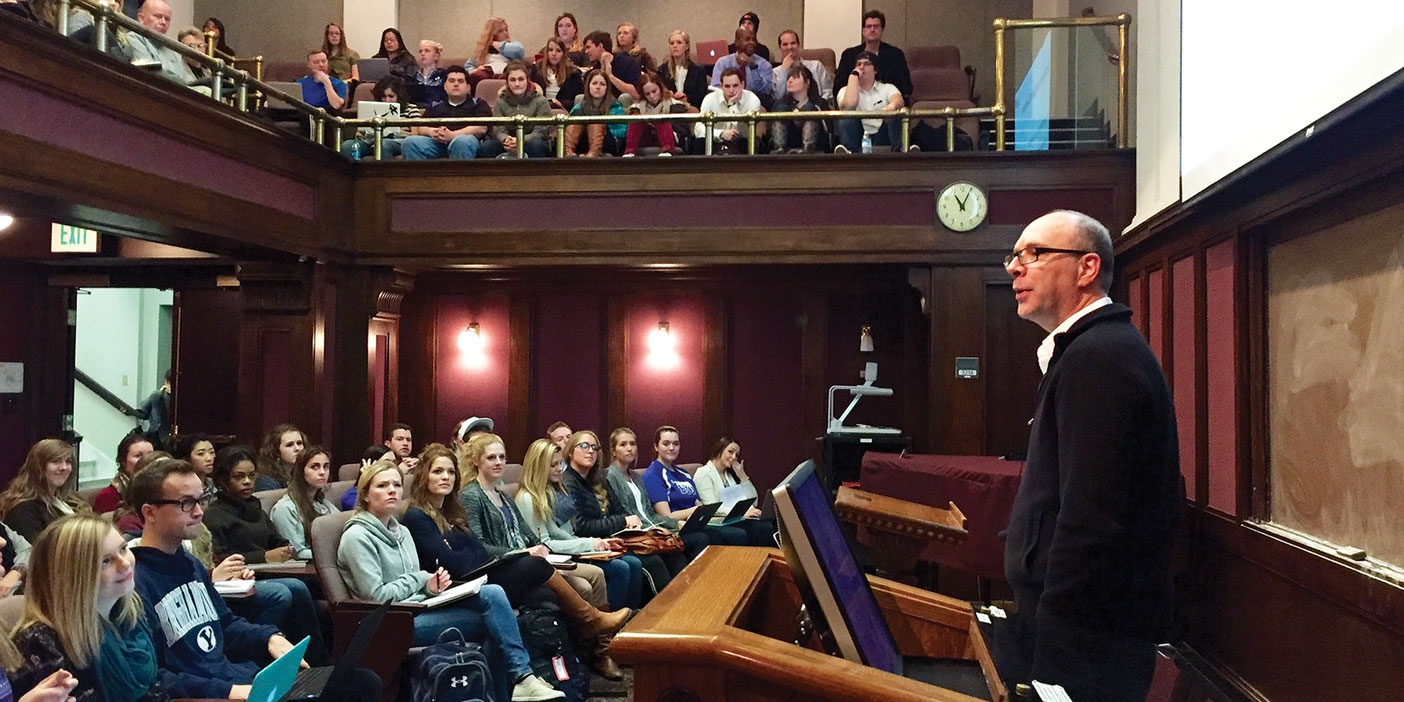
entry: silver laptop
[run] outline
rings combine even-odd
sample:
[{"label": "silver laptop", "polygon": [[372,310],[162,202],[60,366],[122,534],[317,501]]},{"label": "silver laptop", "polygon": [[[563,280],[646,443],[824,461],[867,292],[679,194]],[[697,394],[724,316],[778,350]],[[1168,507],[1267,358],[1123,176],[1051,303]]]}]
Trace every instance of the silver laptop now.
[{"label": "silver laptop", "polygon": [[[378,117],[389,119],[394,119],[402,116],[400,103],[369,101],[361,101],[357,104],[357,119],[372,119]],[[400,135],[400,128],[387,126],[383,132],[386,137],[396,136]]]},{"label": "silver laptop", "polygon": [[358,60],[357,64],[358,72],[360,81],[373,83],[389,74],[389,60],[385,58],[370,58]]}]

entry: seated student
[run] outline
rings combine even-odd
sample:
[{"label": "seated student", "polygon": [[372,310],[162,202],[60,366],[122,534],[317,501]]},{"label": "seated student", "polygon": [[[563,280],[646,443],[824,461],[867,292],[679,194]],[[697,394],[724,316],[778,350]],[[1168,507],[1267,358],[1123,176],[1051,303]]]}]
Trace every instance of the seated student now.
[{"label": "seated student", "polygon": [[302,101],[313,107],[317,107],[332,111],[340,110],[345,104],[347,95],[347,86],[345,82],[329,74],[327,53],[321,47],[309,51],[307,55],[307,64],[309,75],[300,78],[297,82],[301,88]]},{"label": "seated student", "polygon": [[0,577],[0,599],[16,593],[23,585],[27,572],[31,549],[29,541],[5,524],[0,523],[0,566],[3,566],[3,577]]},{"label": "seated student", "polygon": [[160,686],[152,633],[139,597],[134,592],[134,558],[122,536],[105,520],[91,515],[74,515],[60,519],[35,542],[35,566],[25,598],[25,610],[15,628],[13,640],[23,659],[11,682],[16,693],[25,694],[62,669],[73,675],[76,682],[67,699],[118,702],[165,702],[171,696]]},{"label": "seated student", "polygon": [[736,42],[733,52],[719,59],[713,68],[711,84],[712,88],[721,87],[721,79],[726,71],[734,69],[738,71],[744,87],[757,96],[763,106],[771,105],[774,78],[772,65],[765,59],[754,54],[756,42],[754,33],[743,27],[736,29]]},{"label": "seated student", "polygon": [[627,21],[618,25],[615,37],[616,41],[615,50],[619,53],[627,54],[638,62],[641,74],[649,72],[656,72],[658,67],[656,60],[639,43],[639,31],[636,25]]},{"label": "seated student", "polygon": [[568,110],[574,106],[576,97],[583,93],[583,79],[581,73],[568,54],[565,43],[557,37],[551,37],[541,51],[540,57],[533,66],[531,73],[531,81],[543,89],[543,93],[554,109]]},{"label": "seated student", "polygon": [[372,58],[384,58],[388,60],[390,75],[397,77],[404,83],[412,82],[414,73],[416,69],[416,56],[408,51],[402,36],[398,29],[392,27],[383,29],[380,49]]},{"label": "seated student", "polygon": [[[748,11],[742,15],[738,23],[738,29],[744,28],[750,31],[753,36],[759,36],[759,16],[754,12]],[[772,55],[770,49],[765,45],[757,43],[753,53],[770,62]],[[738,49],[735,43],[728,45],[728,52],[735,53]]]},{"label": "seated student", "polygon": [[[563,466],[561,450],[548,439],[536,439],[525,455],[520,487],[514,500],[526,524],[552,552],[569,554],[620,550],[618,542],[610,538],[576,536],[573,521],[577,511],[575,501],[562,482]],[[626,554],[599,565],[605,572],[609,602],[613,609],[636,608],[642,604],[642,566],[638,557]],[[581,436],[594,437],[590,432],[579,432]]]},{"label": "seated student", "polygon": [[[235,445],[218,452],[212,478],[216,489],[213,500],[205,510],[204,521],[211,533],[214,558],[219,559],[236,554],[242,556],[244,563],[274,563],[294,559],[295,549],[277,532],[268,516],[264,512],[259,498],[253,496],[254,468],[252,452],[247,448]],[[304,634],[312,637],[307,654],[308,660],[320,665],[325,659],[326,653],[310,591],[304,582],[296,578],[273,578],[258,581],[257,609],[237,609],[240,613],[256,622],[278,625],[299,640]]]},{"label": "seated student", "polygon": [[[127,32],[131,56],[135,60],[153,61],[160,64],[160,75],[170,81],[187,86],[194,82],[195,78],[179,53],[136,32]],[[141,6],[136,19],[144,26],[158,34],[165,35],[168,31],[171,23],[172,13],[171,6],[164,0],[146,0]]]},{"label": "seated student", "polygon": [[31,542],[52,522],[62,516],[73,514],[91,514],[92,510],[75,489],[76,481],[73,446],[59,439],[43,439],[31,447],[22,466],[0,498],[0,520]]},{"label": "seated student", "polygon": [[[565,130],[565,156],[570,157],[579,156],[582,144],[586,147],[584,157],[591,158],[617,152],[617,144],[627,136],[627,125],[623,123],[593,124],[569,124]],[[609,92],[609,85],[604,72],[599,69],[591,69],[584,79],[586,90],[579,104],[571,109],[570,114],[574,116],[609,115],[621,115],[625,112],[619,101],[615,100]]]},{"label": "seated student", "polygon": [[419,87],[423,95],[415,97],[414,101],[422,108],[431,108],[442,103],[446,98],[446,90],[444,84],[447,77],[447,70],[437,67],[442,53],[442,45],[434,40],[421,40],[418,47],[416,68],[407,84]]},{"label": "seated student", "polygon": [[[426,469],[412,485],[409,509],[404,513],[403,524],[413,536],[421,568],[427,570],[443,567],[455,579],[463,578],[489,559],[486,547],[467,527],[467,511],[455,498],[460,478],[455,455],[441,444],[431,444],[421,457]],[[609,615],[589,604],[544,558],[523,555],[503,560],[487,571],[488,581],[503,587],[513,607],[532,606],[559,606],[582,639],[596,639],[600,648],[606,649],[612,633],[628,618],[629,610],[624,607]],[[612,660],[603,661],[596,658],[596,668],[606,672],[618,672]]]},{"label": "seated student", "polygon": [[195,470],[201,474],[202,478],[208,479],[213,472],[216,455],[216,450],[213,443],[208,436],[202,433],[182,434],[175,444],[172,456],[189,462]]},{"label": "seated student", "polygon": [[[466,510],[470,530],[481,539],[489,554],[499,556],[522,551],[543,558],[551,552],[528,527],[512,499],[501,487],[501,477],[506,464],[506,452],[501,438],[493,434],[477,434],[460,448],[459,463],[465,484],[457,498]],[[565,574],[566,580],[597,609],[608,608],[608,594],[603,570],[596,565],[581,563]]]},{"label": "seated student", "polygon": [[[508,64],[503,74],[507,83],[500,91],[492,112],[493,116],[504,117],[514,117],[518,115],[529,117],[544,117],[549,115],[551,110],[550,103],[530,80],[528,67],[525,63],[515,60]],[[492,138],[482,146],[481,152],[484,157],[516,157],[517,142],[515,126],[500,124],[492,126]],[[549,126],[545,124],[527,125],[523,133],[523,156],[533,158],[543,158],[550,154]]]},{"label": "seated student", "polygon": [[111,483],[100,491],[94,499],[93,508],[96,513],[103,514],[116,510],[122,499],[122,495],[141,458],[154,450],[152,443],[143,435],[135,430],[123,437],[118,446],[116,454],[118,458],[118,469]]},{"label": "seated student", "polygon": [[[620,427],[610,433],[610,450],[613,458],[608,468],[605,479],[609,495],[614,495],[611,504],[619,504],[624,514],[638,517],[643,528],[661,527],[675,532],[681,524],[676,520],[658,515],[648,502],[646,490],[640,477],[633,477],[631,472],[637,456],[637,435],[627,427]],[[704,533],[695,532],[679,535],[684,544],[684,551],[659,554],[670,574],[675,576],[710,543]]]},{"label": "seated student", "polygon": [[[418,557],[410,533],[398,523],[402,479],[399,467],[390,461],[378,461],[363,471],[358,482],[358,501],[356,511],[344,528],[337,556],[338,567],[351,592],[358,597],[376,601],[419,602],[448,589],[452,576],[441,566],[431,573],[420,569]],[[432,644],[446,627],[459,627],[468,637],[479,632],[478,621],[485,626],[487,636],[501,651],[507,662],[507,671],[495,671],[515,683],[511,693],[512,700],[539,700],[562,699],[565,695],[534,675],[506,594],[499,585],[484,584],[478,594],[438,608],[426,610],[414,615],[414,646]]]},{"label": "seated student", "polygon": [[793,30],[786,30],[778,36],[781,58],[779,63],[774,64],[774,93],[777,100],[781,99],[789,92],[785,79],[791,67],[803,66],[809,70],[812,83],[816,85],[818,94],[827,103],[833,99],[833,79],[822,62],[816,59],[803,59],[801,55],[802,47],[798,33]]},{"label": "seated student", "polygon": [[525,49],[522,44],[511,40],[509,27],[506,21],[499,17],[490,17],[485,23],[473,56],[466,67],[470,71],[468,77],[470,84],[474,89],[483,78],[505,77],[505,71],[509,61],[525,59]]},{"label": "seated student", "polygon": [[880,10],[870,10],[863,13],[862,20],[862,43],[845,49],[841,54],[836,67],[835,89],[839,89],[855,68],[859,56],[864,53],[870,53],[876,56],[872,60],[878,75],[886,82],[894,86],[906,98],[912,94],[913,86],[908,65],[902,49],[882,41],[885,30],[885,16]]},{"label": "seated student", "polygon": [[660,72],[674,100],[682,102],[693,108],[698,108],[709,90],[710,75],[693,61],[690,35],[681,29],[677,29],[669,34],[669,56],[667,62],[660,67]]},{"label": "seated student", "polygon": [[307,443],[307,436],[291,423],[278,424],[265,434],[256,460],[257,474],[254,486],[255,491],[271,490],[286,487],[291,476],[294,464],[298,455]]},{"label": "seated student", "polygon": [[546,436],[551,442],[563,451],[565,451],[567,441],[574,432],[564,421],[555,421],[547,427]]},{"label": "seated student", "polygon": [[294,558],[308,561],[313,557],[310,543],[310,527],[313,519],[342,510],[324,495],[331,471],[331,460],[328,452],[318,446],[308,446],[300,455],[286,494],[277,500],[269,511],[268,519],[281,538],[286,540]]},{"label": "seated student", "polygon": [[[903,108],[905,104],[901,94],[895,86],[877,80],[875,71],[876,55],[864,51],[859,55],[854,69],[846,78],[847,84],[839,91],[837,101],[840,110],[885,111],[894,112]],[[901,142],[901,120],[896,118],[882,119],[856,119],[850,118],[837,120],[836,129],[839,145],[835,147],[835,153],[856,153],[861,151],[863,136],[868,136],[874,146],[883,145],[897,147]]]},{"label": "seated student", "polygon": [[328,73],[334,77],[349,82],[360,82],[358,63],[361,58],[359,53],[347,46],[343,28],[338,24],[334,22],[327,24],[324,30],[324,39],[322,47],[328,58]]},{"label": "seated student", "polygon": [[[78,680],[66,670],[61,669],[37,683],[33,688],[18,697],[18,702],[65,702],[76,699],[70,694],[77,686]],[[14,699],[8,671],[18,669],[23,662],[18,651],[8,637],[0,636],[0,692],[0,699],[7,700]],[[0,3],[0,13],[17,4]]]},{"label": "seated student", "polygon": [[[405,118],[417,118],[423,115],[417,104],[405,101],[403,93],[403,87],[398,78],[387,74],[377,81],[372,88],[373,101],[399,104],[401,116]],[[374,132],[369,128],[361,128],[353,139],[345,140],[341,146],[341,153],[355,160],[374,157]],[[406,134],[403,130],[394,134],[385,133],[382,137],[382,159],[387,160],[401,155]]]},{"label": "seated student", "polygon": [[247,699],[252,679],[264,663],[290,650],[293,644],[272,625],[254,624],[231,612],[215,589],[204,566],[181,545],[183,540],[195,538],[209,500],[200,477],[186,461],[171,459],[152,463],[133,478],[126,497],[142,514],[146,526],[136,549],[136,589],[143,602],[146,618],[152,632],[162,685],[173,697]]},{"label": "seated student", "polygon": [[[627,134],[624,157],[633,157],[641,147],[656,145],[661,149],[659,156],[667,157],[680,152],[677,148],[676,134],[672,122],[632,122],[627,125]],[[642,99],[629,107],[629,114],[659,115],[686,111],[685,105],[674,100],[660,76],[654,72],[644,73],[641,86]]]},{"label": "seated student", "polygon": [[414,440],[412,427],[408,424],[397,422],[386,427],[382,443],[395,454],[394,458],[399,464],[403,472],[407,474],[413,473],[419,460],[413,453]]},{"label": "seated student", "polygon": [[[692,476],[702,503],[722,502],[721,493],[724,488],[751,482],[744,472],[744,463],[740,458],[740,445],[724,435],[715,442],[708,456],[708,460]],[[747,533],[750,545],[773,547],[777,545],[773,536],[776,531],[776,526],[773,521],[760,519],[762,513],[759,507],[752,505],[746,512],[744,520],[734,525]],[[730,516],[719,510],[714,518]],[[758,495],[753,485],[749,492]]]},{"label": "seated student", "polygon": [[[393,462],[398,462],[398,458],[394,452],[386,446],[377,444],[369,446],[364,450],[361,459],[361,471],[380,460],[387,460]],[[340,506],[341,511],[349,511],[355,508],[357,496],[357,488],[353,486],[342,495]],[[401,465],[402,472],[406,472],[402,463]]]},{"label": "seated student", "polygon": [[[404,159],[417,160],[447,157],[453,159],[475,159],[488,130],[484,125],[453,127],[441,126],[415,127],[412,135],[406,138],[403,149]],[[424,117],[488,117],[491,113],[486,103],[470,96],[467,74],[462,65],[448,68],[444,81],[446,101],[425,111]]]},{"label": "seated student", "polygon": [[[202,33],[207,32],[213,32],[217,50],[231,57],[238,55],[227,41],[224,23],[218,18],[211,16],[206,19],[201,28]],[[123,0],[123,11],[130,16],[129,6],[138,0]]]},{"label": "seated student", "polygon": [[[656,429],[654,447],[656,457],[642,477],[649,501],[658,515],[681,521],[688,519],[702,502],[697,488],[690,475],[675,464],[680,451],[680,435],[675,427],[665,425]],[[737,527],[714,525],[704,527],[711,542],[720,545],[746,545],[748,541],[747,533]]]},{"label": "seated student", "polygon": [[582,69],[599,69],[606,80],[611,94],[618,96],[627,94],[633,99],[637,99],[639,95],[637,85],[641,72],[638,60],[624,52],[613,52],[613,40],[607,32],[595,31],[586,36],[583,43],[586,63],[582,65]]},{"label": "seated student", "polygon": [[[721,91],[711,91],[703,100],[699,112],[726,115],[741,115],[762,110],[761,102],[755,94],[743,87],[739,69],[729,68],[720,75]],[[716,144],[716,152],[722,154],[738,153],[743,154],[748,152],[748,133],[744,124],[738,121],[715,121],[709,135],[706,123],[695,122],[694,133],[698,139],[712,139]]]},{"label": "seated student", "polygon": [[[187,27],[178,33],[177,38],[182,44],[202,54],[206,54],[206,45],[204,37],[200,30],[194,27]],[[204,64],[191,57],[183,55],[182,57],[195,79],[199,80],[209,77],[211,74]]]},{"label": "seated student", "polygon": [[[770,123],[770,134],[774,153],[817,153],[827,151],[829,136],[824,121],[812,119],[808,120],[781,120]],[[787,91],[776,103],[776,112],[819,111],[828,109],[827,103],[819,94],[816,82],[807,65],[795,64],[787,69],[783,83]]]},{"label": "seated student", "polygon": [[453,430],[453,436],[448,445],[451,450],[459,451],[464,443],[476,434],[493,432],[494,424],[492,418],[471,416],[456,424]]},{"label": "seated student", "polygon": [[580,66],[585,63],[585,59],[583,43],[575,16],[569,12],[564,12],[556,19],[553,37],[561,40],[566,49],[568,56],[575,65]]}]

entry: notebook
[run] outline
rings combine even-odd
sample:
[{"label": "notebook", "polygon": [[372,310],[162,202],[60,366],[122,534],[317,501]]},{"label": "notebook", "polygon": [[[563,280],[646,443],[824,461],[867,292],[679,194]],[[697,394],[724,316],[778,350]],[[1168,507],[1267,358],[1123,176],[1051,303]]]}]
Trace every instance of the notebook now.
[{"label": "notebook", "polygon": [[448,588],[438,595],[429,598],[423,601],[424,605],[430,608],[438,607],[477,594],[482,586],[487,580],[487,576],[483,575],[471,580]]},{"label": "notebook", "polygon": [[293,686],[308,645],[310,638],[305,636],[300,642],[260,671],[254,678],[248,700],[280,700]]},{"label": "notebook", "polygon": [[[359,101],[357,105],[357,119],[372,119],[378,117],[389,119],[397,119],[402,116],[400,103],[394,103],[371,101]],[[398,136],[401,131],[399,127],[385,127],[383,134],[387,137]]]}]

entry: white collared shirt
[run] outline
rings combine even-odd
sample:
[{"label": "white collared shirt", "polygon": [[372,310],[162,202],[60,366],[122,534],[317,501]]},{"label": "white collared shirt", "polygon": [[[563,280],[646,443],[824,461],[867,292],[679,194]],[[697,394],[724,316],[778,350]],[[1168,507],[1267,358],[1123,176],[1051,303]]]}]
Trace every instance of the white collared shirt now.
[{"label": "white collared shirt", "polygon": [[1050,332],[1041,343],[1037,350],[1037,356],[1041,372],[1046,375],[1055,347],[1055,337],[1065,332],[1078,321],[1090,313],[1102,307],[1112,304],[1112,300],[1105,295],[1071,315]]}]

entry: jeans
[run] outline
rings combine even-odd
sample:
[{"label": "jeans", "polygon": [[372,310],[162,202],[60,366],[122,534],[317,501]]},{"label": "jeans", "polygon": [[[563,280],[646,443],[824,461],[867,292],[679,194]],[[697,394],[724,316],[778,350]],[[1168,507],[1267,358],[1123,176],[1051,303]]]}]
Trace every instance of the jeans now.
[{"label": "jeans", "polygon": [[[341,153],[355,160],[374,160],[374,137],[357,137],[357,138],[344,141],[341,146]],[[388,160],[402,154],[404,138],[382,138],[382,160]]]},{"label": "jeans", "polygon": [[640,606],[643,580],[642,564],[639,558],[633,555],[626,555],[600,564],[605,573],[609,606],[616,611],[626,607],[635,608]]},{"label": "jeans", "polygon": [[433,643],[444,630],[450,627],[458,627],[467,640],[490,639],[503,654],[513,681],[530,672],[530,657],[524,646],[514,613],[504,590],[498,585],[484,584],[477,595],[415,615],[414,620],[414,646],[425,646]]},{"label": "jeans", "polygon": [[231,611],[255,623],[277,627],[286,634],[289,641],[295,643],[305,636],[310,638],[306,658],[310,665],[327,665],[329,661],[314,603],[307,585],[297,578],[259,579],[255,586],[255,594],[249,598],[229,601]]},{"label": "jeans", "polygon": [[[861,119],[839,119],[836,126],[838,141],[852,153],[860,153],[864,129]],[[901,144],[901,120],[894,118],[883,121],[882,127],[871,135],[873,146],[887,145],[896,147]]]},{"label": "jeans", "polygon": [[[523,156],[531,158],[543,158],[550,155],[550,143],[546,138],[539,135],[529,134],[523,138]],[[479,158],[495,158],[505,154],[511,158],[516,158],[516,148],[508,150],[497,138],[487,138],[482,142],[479,152]]]},{"label": "jeans", "polygon": [[451,142],[446,145],[437,141],[430,137],[421,135],[408,136],[404,141],[403,150],[404,158],[408,160],[423,160],[447,157],[451,159],[472,159],[476,157],[481,145],[479,137],[471,135],[463,135],[453,138]]}]

